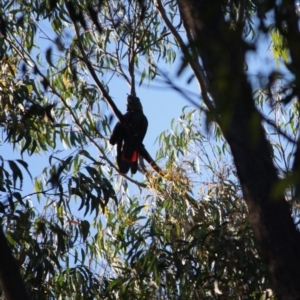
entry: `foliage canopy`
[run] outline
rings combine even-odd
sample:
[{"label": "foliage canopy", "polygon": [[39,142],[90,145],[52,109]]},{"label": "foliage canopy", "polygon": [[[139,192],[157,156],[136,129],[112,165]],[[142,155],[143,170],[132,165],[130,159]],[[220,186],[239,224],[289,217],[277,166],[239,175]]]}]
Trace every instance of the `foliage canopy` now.
[{"label": "foliage canopy", "polygon": [[[284,257],[280,260],[283,245],[292,246],[282,238],[287,234],[278,213],[287,218],[286,226],[296,231],[288,212],[291,207],[293,217],[298,216],[299,173],[298,152],[300,68],[298,56],[299,31],[294,26],[298,21],[297,8],[288,1],[278,4],[272,1],[206,1],[166,1],[157,0],[51,1],[2,1],[0,7],[0,92],[0,124],[2,128],[3,147],[15,152],[16,160],[4,151],[0,157],[1,222],[8,242],[20,266],[26,287],[33,299],[270,299],[290,294],[284,299],[294,299],[295,289],[284,283],[277,287],[279,269],[284,265],[289,268]],[[146,150],[144,157],[151,164],[140,163],[141,176],[132,177],[119,174],[115,161],[115,151],[108,143],[114,114],[119,119],[121,114],[110,94],[120,80],[128,85],[128,94],[139,94],[140,86],[148,83],[150,92],[157,82],[176,91],[197,107],[183,107],[181,116],[171,121],[171,130],[163,131],[158,138],[159,148],[154,161]],[[246,54],[261,55],[256,50],[262,38],[268,36],[279,69],[260,70],[257,74],[248,74]],[[191,86],[196,80],[201,90],[189,92],[181,86],[186,71],[190,74],[184,85]],[[176,73],[178,83],[173,81],[166,70],[179,60],[180,66]],[[278,267],[272,274],[268,261],[273,259]],[[41,155],[44,159],[42,166],[36,163]],[[270,212],[278,221],[277,226],[269,216]],[[282,278],[292,278],[287,269]],[[299,236],[291,234],[291,240],[297,241]],[[279,246],[272,253],[273,242]],[[32,186],[33,192],[27,192],[28,186]],[[261,175],[261,184],[256,183]]]}]

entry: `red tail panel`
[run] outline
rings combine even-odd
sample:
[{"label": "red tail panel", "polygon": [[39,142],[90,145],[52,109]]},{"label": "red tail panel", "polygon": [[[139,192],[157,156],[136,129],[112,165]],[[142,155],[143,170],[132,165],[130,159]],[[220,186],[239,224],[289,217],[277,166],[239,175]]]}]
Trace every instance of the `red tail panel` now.
[{"label": "red tail panel", "polygon": [[138,159],[138,151],[134,151],[132,157],[131,158],[131,162],[136,162]]},{"label": "red tail panel", "polygon": [[132,155],[131,158],[125,157],[123,152],[122,154],[121,157],[121,159],[127,162],[136,162],[138,159],[138,151],[135,150]]}]

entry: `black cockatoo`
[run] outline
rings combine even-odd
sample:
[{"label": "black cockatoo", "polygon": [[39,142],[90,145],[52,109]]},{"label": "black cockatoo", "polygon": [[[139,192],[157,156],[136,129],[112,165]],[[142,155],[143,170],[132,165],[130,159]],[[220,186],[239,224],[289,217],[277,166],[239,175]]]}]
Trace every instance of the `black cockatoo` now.
[{"label": "black cockatoo", "polygon": [[130,132],[130,136],[122,126],[120,122],[117,123],[113,130],[112,134],[110,138],[110,144],[114,145],[117,144],[117,162],[120,172],[126,174],[131,168],[131,173],[135,174],[137,172],[138,162],[138,150],[134,146],[130,138],[130,137],[135,138],[139,141],[142,142],[145,136],[147,129],[148,125],[148,121],[146,117],[143,113],[143,109],[139,98],[131,95],[127,96],[127,112],[123,115],[129,127]]}]

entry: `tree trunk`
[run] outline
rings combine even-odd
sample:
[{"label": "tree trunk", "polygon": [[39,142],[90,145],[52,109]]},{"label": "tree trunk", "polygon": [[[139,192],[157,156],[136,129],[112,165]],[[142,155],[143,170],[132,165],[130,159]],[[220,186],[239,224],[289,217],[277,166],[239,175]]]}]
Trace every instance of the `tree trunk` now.
[{"label": "tree trunk", "polygon": [[23,281],[21,277],[18,264],[12,254],[6,239],[3,233],[2,228],[0,228],[0,284],[6,300],[29,300],[29,298]]},{"label": "tree trunk", "polygon": [[279,299],[300,299],[300,235],[295,226],[292,218],[289,206],[283,195],[274,195],[274,188],[279,180],[277,172],[272,160],[271,146],[267,140],[265,132],[262,126],[262,120],[255,106],[251,87],[247,80],[244,70],[245,54],[248,48],[242,38],[242,28],[230,29],[224,18],[221,6],[222,1],[198,0],[177,0],[184,25],[188,33],[190,46],[197,50],[203,64],[209,84],[209,91],[213,98],[218,122],[230,147],[249,212],[249,217],[257,244],[262,258],[268,271],[270,281],[273,289]]}]

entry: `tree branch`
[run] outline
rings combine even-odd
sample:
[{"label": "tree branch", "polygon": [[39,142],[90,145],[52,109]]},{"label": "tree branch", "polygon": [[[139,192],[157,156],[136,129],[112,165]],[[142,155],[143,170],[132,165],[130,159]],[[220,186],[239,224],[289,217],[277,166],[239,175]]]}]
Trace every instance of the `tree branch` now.
[{"label": "tree branch", "polygon": [[[208,92],[209,90],[207,81],[202,68],[196,60],[192,58],[188,48],[185,44],[175,27],[174,27],[172,23],[167,16],[167,15],[161,0],[156,0],[156,6],[163,20],[175,38],[179,45],[183,53],[185,58],[188,62],[193,70],[196,77],[200,86],[200,90],[202,95],[202,98],[205,104],[208,108],[208,109],[213,111],[214,107],[208,96]],[[189,34],[189,32],[187,29],[187,34]]]},{"label": "tree branch", "polygon": [[208,73],[210,87],[213,91],[214,104],[221,117],[218,122],[227,141],[230,146],[245,200],[248,206],[249,218],[260,253],[268,272],[271,284],[279,299],[300,299],[300,288],[299,284],[300,276],[300,235],[294,225],[289,206],[284,196],[284,191],[275,194],[275,190],[278,185],[279,178],[272,159],[271,146],[267,139],[262,124],[262,118],[255,105],[251,86],[247,79],[244,69],[247,47],[241,34],[241,30],[233,30],[225,19],[221,1],[212,2],[208,0],[197,1],[193,0],[177,0],[182,18],[187,28],[191,30],[193,39],[189,42],[196,47],[201,58],[207,75]]}]

